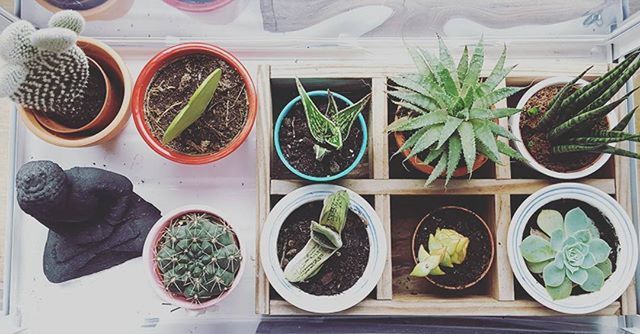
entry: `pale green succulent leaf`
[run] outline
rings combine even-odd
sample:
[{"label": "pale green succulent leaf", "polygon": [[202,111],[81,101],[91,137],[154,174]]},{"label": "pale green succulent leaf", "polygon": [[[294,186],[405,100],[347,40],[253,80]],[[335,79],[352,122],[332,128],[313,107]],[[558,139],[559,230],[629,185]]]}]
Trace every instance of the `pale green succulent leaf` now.
[{"label": "pale green succulent leaf", "polygon": [[427,257],[431,256],[430,255],[426,250],[423,245],[420,245],[417,258],[418,258],[418,262],[422,262],[426,261]]},{"label": "pale green succulent leaf", "polygon": [[554,261],[553,263],[557,268],[561,269],[565,268],[564,261],[564,256],[562,252],[558,252],[555,256],[553,260]]},{"label": "pale green succulent leaf", "polygon": [[[552,263],[548,263],[543,269],[543,278],[545,286],[556,287],[562,284],[564,280],[565,276],[565,269],[559,269],[554,265]],[[586,271],[585,274],[586,276]]]},{"label": "pale green succulent leaf", "polygon": [[568,278],[573,282],[580,285],[586,282],[588,277],[588,273],[586,269],[579,268],[573,272],[569,271],[565,271]]},{"label": "pale green succulent leaf", "polygon": [[570,236],[577,232],[581,230],[590,229],[592,225],[591,221],[584,211],[578,207],[573,209],[566,213],[564,220],[564,225],[565,235]]},{"label": "pale green succulent leaf", "polygon": [[554,300],[558,300],[566,298],[570,296],[573,288],[573,284],[572,283],[569,279],[565,277],[564,281],[559,286],[555,287],[549,287],[547,286],[545,287],[547,291],[552,298]]},{"label": "pale green succulent leaf", "polygon": [[552,247],[556,252],[560,252],[562,248],[563,244],[564,236],[564,232],[561,226],[560,229],[556,229],[551,232],[550,241]]},{"label": "pale green succulent leaf", "polygon": [[608,257],[611,252],[611,248],[604,240],[600,239],[595,239],[590,241],[588,245],[590,254],[594,256],[596,263],[600,263],[605,261]]},{"label": "pale green succulent leaf", "polygon": [[300,252],[286,265],[284,272],[284,276],[286,280],[293,283],[298,282],[302,282],[307,280],[317,273],[322,266],[338,249],[330,249],[323,247],[311,239],[310,239]]},{"label": "pale green succulent leaf", "polygon": [[602,271],[605,278],[611,276],[613,267],[612,263],[610,259],[606,259],[605,261],[597,264],[596,263],[596,267]]},{"label": "pale green succulent leaf", "polygon": [[563,217],[561,213],[555,210],[551,210],[545,209],[540,212],[537,218],[537,224],[547,235],[551,236],[554,231],[559,229],[562,230],[564,221]]},{"label": "pale green succulent leaf", "polygon": [[544,239],[537,236],[532,236],[530,235],[523,240],[520,246],[520,248],[523,258],[527,261],[536,263],[548,260],[554,258],[556,253],[551,246],[550,242]]},{"label": "pale green succulent leaf", "polygon": [[597,267],[593,267],[585,270],[587,277],[583,283],[579,284],[582,289],[587,292],[592,292],[599,291],[603,286],[605,277],[603,272]]},{"label": "pale green succulent leaf", "polygon": [[581,268],[586,269],[588,269],[595,266],[597,263],[594,255],[590,253],[585,256],[582,265],[581,263]]},{"label": "pale green succulent leaf", "polygon": [[537,274],[542,274],[544,269],[547,265],[548,264],[553,264],[553,260],[549,259],[551,260],[548,260],[536,263],[525,261],[526,264],[528,268],[532,273]]}]

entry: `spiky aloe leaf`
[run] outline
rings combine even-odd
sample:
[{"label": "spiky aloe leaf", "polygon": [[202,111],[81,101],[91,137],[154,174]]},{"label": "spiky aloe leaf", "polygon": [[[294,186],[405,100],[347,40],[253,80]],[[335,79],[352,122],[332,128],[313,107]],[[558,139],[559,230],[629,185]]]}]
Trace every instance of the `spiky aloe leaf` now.
[{"label": "spiky aloe leaf", "polygon": [[473,107],[476,108],[489,108],[494,104],[514,94],[523,89],[523,87],[503,87],[493,91],[490,93],[479,98],[474,100]]},{"label": "spiky aloe leaf", "polygon": [[429,152],[425,158],[422,162],[422,164],[428,165],[429,164],[442,155],[448,153],[445,151],[445,147],[442,147],[438,149],[430,150]]},{"label": "spiky aloe leaf", "polygon": [[323,114],[319,110],[307,93],[298,78],[296,78],[296,85],[304,108],[307,121],[310,131],[313,137],[317,142],[322,144],[325,143],[330,145],[337,149],[342,148],[342,141],[340,129],[328,118]]},{"label": "spiky aloe leaf", "polygon": [[163,144],[167,144],[173,140],[181,134],[190,126],[195,122],[203,115],[212,99],[218,86],[222,73],[220,69],[216,69],[200,84],[194,93],[190,98],[186,106],[177,114],[168,127],[165,132],[162,139]]},{"label": "spiky aloe leaf", "polygon": [[487,124],[484,124],[479,126],[474,127],[474,131],[479,142],[483,144],[491,153],[491,155],[495,157],[499,157],[499,151],[497,146],[496,139],[492,132],[490,128]]},{"label": "spiky aloe leaf", "polygon": [[612,111],[629,97],[633,92],[633,91],[627,94],[621,98],[609,104],[587,112],[583,113],[572,118],[554,128],[549,132],[549,136],[551,139],[555,139],[577,127],[583,125],[587,122],[597,120],[605,116]]},{"label": "spiky aloe leaf", "polygon": [[[423,78],[419,78],[420,81],[417,81],[406,76],[400,76],[391,78],[389,79],[401,87],[408,89],[420,94],[431,97],[431,93],[429,89],[425,85],[423,82],[427,83]],[[392,88],[397,88],[396,86]],[[431,85],[426,85],[429,86]]]},{"label": "spiky aloe leaf", "polygon": [[410,158],[427,149],[437,142],[440,135],[444,126],[442,125],[436,125],[429,127],[427,131],[418,140],[411,150],[411,152],[405,160],[410,159]]},{"label": "spiky aloe leaf", "polygon": [[551,125],[551,122],[558,118],[558,114],[560,111],[560,105],[567,97],[571,92],[571,90],[574,86],[589,70],[593,68],[593,66],[590,66],[584,71],[576,77],[571,81],[564,85],[561,90],[557,93],[551,101],[548,106],[547,112],[542,116],[538,125],[539,126],[546,129]]},{"label": "spiky aloe leaf", "polygon": [[494,110],[493,111],[494,117],[497,118],[509,117],[517,113],[522,111],[521,109],[513,108],[498,108]]},{"label": "spiky aloe leaf", "polygon": [[630,112],[622,118],[618,124],[611,129],[614,131],[623,131],[627,126],[631,120],[632,120],[635,113],[638,108],[638,106],[637,106],[633,108],[631,112]]},{"label": "spiky aloe leaf", "polygon": [[421,53],[419,49],[415,47],[407,47],[408,51],[416,67],[420,73],[430,73],[430,69]]},{"label": "spiky aloe leaf", "polygon": [[478,83],[479,76],[483,66],[484,60],[484,49],[483,38],[481,38],[475,48],[470,62],[469,68],[465,77],[463,81],[461,77],[462,85],[461,95],[465,96],[469,90],[476,86]]},{"label": "spiky aloe leaf", "polygon": [[458,127],[463,121],[462,119],[455,117],[449,116],[446,121],[439,136],[437,148],[439,148],[443,146],[456,131]]},{"label": "spiky aloe leaf", "polygon": [[428,129],[428,126],[417,131],[408,138],[405,142],[398,150],[394,155],[402,152],[406,150],[411,149],[424,134]]},{"label": "spiky aloe leaf", "polygon": [[464,80],[465,76],[466,78],[467,71],[469,67],[469,51],[467,46],[465,45],[460,59],[458,64],[457,71],[457,75],[460,81]]},{"label": "spiky aloe leaf", "polygon": [[518,139],[506,129],[498,124],[488,121],[484,121],[483,123],[496,135],[502,137],[509,139],[509,140],[518,141]]},{"label": "spiky aloe leaf", "polygon": [[371,94],[369,93],[364,97],[353,105],[349,106],[342,110],[336,113],[333,119],[334,124],[340,129],[342,140],[346,140],[350,132],[352,126],[358,116],[362,111],[368,102],[370,98]]},{"label": "spiky aloe leaf", "polygon": [[319,222],[312,222],[311,227],[311,239],[326,248],[332,248],[339,249],[343,244],[341,234],[347,219],[348,206],[350,201],[348,193],[344,190],[333,193],[324,199],[323,206],[320,216]]},{"label": "spiky aloe leaf", "polygon": [[438,72],[441,78],[443,77],[440,72],[448,72],[444,75],[450,77],[455,86],[455,90],[451,90],[457,95],[457,89],[460,85],[459,79],[457,75],[457,68],[451,55],[444,41],[438,34],[437,36],[439,44],[439,51],[440,63],[444,69]]},{"label": "spiky aloe leaf", "polygon": [[498,141],[497,144],[499,151],[499,152],[519,161],[526,163],[527,161],[519,152],[511,147],[507,144],[501,141]]},{"label": "spiky aloe leaf", "polygon": [[389,91],[386,93],[391,96],[411,104],[428,111],[435,111],[440,109],[439,105],[434,99],[416,92],[411,91],[402,89],[395,90]]},{"label": "spiky aloe leaf", "polygon": [[503,163],[500,159],[498,155],[497,155],[481,142],[478,142],[477,145],[478,152],[483,155],[496,164],[501,165],[503,165]]},{"label": "spiky aloe leaf", "polygon": [[476,154],[475,134],[474,132],[473,125],[469,122],[465,121],[460,124],[458,128],[458,132],[460,136],[461,140],[463,155],[468,171],[471,173],[473,166],[475,162]]},{"label": "spiky aloe leaf", "polygon": [[391,132],[404,131],[408,131],[422,128],[436,124],[440,124],[445,123],[448,117],[446,112],[442,111],[437,111],[427,114],[421,115],[411,118],[407,117],[403,117],[398,119],[392,123],[387,127],[387,131]]},{"label": "spiky aloe leaf", "polygon": [[501,55],[495,65],[490,74],[481,86],[484,93],[490,92],[497,87],[498,84],[505,79],[508,74],[515,66],[504,68],[504,66],[506,59],[506,52],[507,48],[505,43]]},{"label": "spiky aloe leaf", "polygon": [[472,108],[469,112],[469,120],[475,120],[473,119],[484,120],[490,120],[496,118],[492,110],[487,108]]},{"label": "spiky aloe leaf", "polygon": [[442,154],[438,162],[434,168],[432,173],[429,176],[426,182],[425,183],[425,187],[429,185],[444,173],[447,166],[447,156],[446,154]]},{"label": "spiky aloe leaf", "polygon": [[462,153],[462,147],[461,141],[459,135],[453,134],[448,141],[448,149],[447,168],[447,172],[445,184],[450,180],[455,170],[458,166]]}]

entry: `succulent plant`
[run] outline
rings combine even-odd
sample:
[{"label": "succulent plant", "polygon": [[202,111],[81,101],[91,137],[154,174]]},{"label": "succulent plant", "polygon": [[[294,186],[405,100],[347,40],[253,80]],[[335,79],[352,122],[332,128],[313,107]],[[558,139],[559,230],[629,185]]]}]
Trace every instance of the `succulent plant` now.
[{"label": "succulent plant", "polygon": [[351,127],[367,103],[371,94],[369,94],[356,103],[339,111],[336,102],[331,92],[328,90],[328,102],[325,114],[320,111],[304,89],[299,79],[296,78],[296,84],[304,108],[307,121],[311,134],[315,141],[314,150],[317,161],[321,161],[326,154],[331,151],[339,151],[350,134]]},{"label": "succulent plant", "polygon": [[428,252],[424,247],[424,245],[420,245],[418,253],[418,262],[410,274],[410,276],[419,277],[425,277],[428,275],[445,275],[446,273],[442,270],[440,266],[452,268],[455,265],[462,264],[466,258],[469,242],[468,238],[451,229],[442,229],[438,228],[435,234],[430,234],[428,241]]},{"label": "succulent plant", "polygon": [[324,264],[343,244],[341,234],[347,219],[348,207],[350,201],[348,193],[344,190],[340,190],[326,197],[323,203],[323,207],[320,215],[319,222],[312,221],[311,226],[311,237],[307,243],[303,248],[286,266],[284,272],[285,278],[290,282],[300,282],[305,281],[317,274]]},{"label": "succulent plant", "polygon": [[495,123],[497,119],[510,116],[521,110],[512,108],[502,108],[494,109],[493,105],[519,91],[522,88],[505,87],[497,88],[514,66],[505,67],[506,46],[487,80],[481,80],[480,75],[484,60],[484,48],[482,38],[477,44],[469,60],[469,51],[466,46],[457,67],[443,40],[439,36],[439,57],[434,57],[427,50],[410,47],[409,51],[419,73],[405,75],[391,79],[395,84],[388,93],[398,106],[410,112],[408,116],[401,117],[387,127],[390,132],[414,132],[399,149],[396,154],[407,150],[411,152],[404,161],[425,151],[424,164],[437,162],[426,183],[428,185],[441,175],[446,175],[445,185],[452,176],[462,157],[470,174],[478,152],[500,165],[500,153],[519,160],[525,159],[507,144],[496,140],[496,136],[515,140],[514,136],[506,129]]},{"label": "succulent plant", "polygon": [[165,144],[169,143],[200,118],[206,110],[212,99],[218,86],[222,73],[220,69],[216,69],[201,83],[189,100],[187,104],[175,117],[166,130],[161,141]]},{"label": "succulent plant", "polygon": [[73,11],[61,11],[51,17],[48,28],[37,30],[28,21],[18,21],[8,26],[0,35],[0,55],[8,62],[0,71],[0,97],[9,97],[14,101],[28,108],[47,114],[64,123],[66,120],[78,118],[84,111],[77,103],[84,97],[89,75],[89,64],[86,55],[76,44],[77,39],[84,26],[84,20],[81,15]]},{"label": "succulent plant", "polygon": [[229,226],[218,218],[210,214],[195,212],[186,214],[175,219],[171,222],[162,236],[157,246],[156,259],[160,276],[165,288],[170,292],[183,296],[186,300],[196,303],[201,303],[220,296],[232,286],[241,264],[242,258],[234,233]]},{"label": "succulent plant", "polygon": [[588,129],[593,129],[595,124],[600,121],[628,98],[637,88],[615,101],[608,103],[640,67],[640,53],[636,52],[630,55],[621,63],[600,77],[581,88],[573,90],[576,82],[588,72],[589,68],[563,87],[548,105],[547,111],[541,118],[538,124],[539,127],[548,131],[548,137],[553,142],[552,153],[559,154],[573,152],[583,152],[606,153],[625,156],[640,159],[640,154],[623,149],[611,147],[607,144],[625,141],[640,141],[640,135],[624,132],[626,127],[633,117],[637,107],[630,112],[617,124],[610,130],[600,130],[590,131],[589,136],[577,135],[576,131]]},{"label": "succulent plant", "polygon": [[570,296],[574,286],[577,285],[586,292],[593,292],[598,291],[603,287],[605,279],[612,274],[612,264],[609,258],[612,249],[604,240],[600,239],[600,234],[594,223],[583,210],[578,207],[567,212],[564,218],[560,212],[553,210],[542,210],[537,218],[537,224],[540,230],[532,229],[531,234],[522,241],[520,248],[523,257],[530,271],[535,274],[542,275],[546,290],[554,300],[566,298]]}]

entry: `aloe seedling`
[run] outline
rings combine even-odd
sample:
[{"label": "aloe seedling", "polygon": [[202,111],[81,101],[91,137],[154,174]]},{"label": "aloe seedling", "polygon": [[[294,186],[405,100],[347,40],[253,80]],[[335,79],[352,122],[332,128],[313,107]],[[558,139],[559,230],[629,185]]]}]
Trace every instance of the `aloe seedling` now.
[{"label": "aloe seedling", "polygon": [[156,259],[160,276],[166,289],[182,296],[189,301],[200,303],[219,296],[231,288],[240,267],[242,257],[232,230],[225,224],[220,222],[214,217],[207,213],[189,213],[172,221],[162,236],[157,247]]},{"label": "aloe seedling", "polygon": [[604,280],[612,274],[612,264],[609,258],[612,249],[604,240],[600,239],[600,234],[594,223],[581,208],[575,208],[566,213],[564,219],[559,211],[551,210],[542,210],[537,218],[537,224],[540,230],[532,229],[531,234],[522,241],[520,248],[523,257],[531,273],[542,275],[546,290],[554,300],[566,298],[570,296],[574,286],[577,285],[587,292],[599,291],[604,286]]},{"label": "aloe seedling", "polygon": [[289,262],[284,271],[285,278],[290,282],[300,282],[305,281],[317,274],[324,264],[336,251],[342,247],[342,241],[341,234],[347,219],[348,205],[350,200],[347,192],[343,190],[334,193],[325,198],[320,216],[320,223],[313,221],[311,224],[311,237],[303,249]]},{"label": "aloe seedling", "polygon": [[451,229],[442,229],[438,228],[435,234],[430,234],[428,241],[428,251],[421,244],[418,252],[418,262],[410,274],[410,276],[419,277],[425,277],[428,275],[446,275],[440,266],[452,268],[454,265],[458,265],[463,263],[466,257],[469,240],[468,238]]},{"label": "aloe seedling", "polygon": [[418,48],[410,48],[409,52],[418,69],[418,73],[404,75],[391,80],[396,83],[388,93],[398,106],[410,111],[409,115],[398,119],[388,126],[388,132],[414,132],[396,153],[411,150],[405,161],[423,152],[427,154],[422,163],[437,162],[425,185],[428,185],[441,175],[446,175],[445,184],[450,180],[462,157],[470,175],[478,153],[501,165],[500,154],[504,154],[514,159],[525,160],[520,154],[506,143],[496,140],[496,136],[515,140],[514,136],[506,129],[495,123],[496,119],[510,116],[521,110],[512,108],[502,108],[492,109],[494,104],[512,95],[522,88],[498,87],[514,66],[505,67],[506,46],[487,80],[481,80],[480,75],[484,60],[484,49],[482,38],[476,46],[470,59],[466,46],[457,67],[443,41],[440,37],[439,57],[434,57],[426,50]]},{"label": "aloe seedling", "polygon": [[553,143],[552,152],[558,154],[573,152],[607,153],[640,159],[640,154],[626,150],[612,147],[607,144],[625,141],[640,142],[640,135],[629,133],[624,131],[636,111],[636,107],[610,130],[600,130],[592,131],[587,135],[576,135],[576,131],[591,129],[608,114],[613,111],[633,93],[635,89],[619,99],[608,103],[614,96],[636,72],[640,67],[640,53],[636,52],[630,55],[620,64],[589,84],[572,92],[575,83],[586,74],[589,68],[563,87],[548,105],[547,111],[540,120],[538,126],[548,131],[548,137]]},{"label": "aloe seedling", "polygon": [[222,74],[220,69],[216,69],[201,83],[189,100],[186,106],[177,114],[168,127],[165,132],[162,139],[163,144],[167,144],[176,138],[203,115],[211,101],[212,100],[219,83]]},{"label": "aloe seedling", "polygon": [[316,160],[321,161],[327,153],[334,150],[338,151],[342,148],[344,141],[348,138],[352,125],[367,103],[371,94],[368,94],[358,102],[339,111],[336,102],[331,92],[328,90],[328,103],[325,115],[319,110],[302,85],[299,79],[296,78],[296,84],[304,108],[307,121],[311,134],[315,142],[314,149]]}]

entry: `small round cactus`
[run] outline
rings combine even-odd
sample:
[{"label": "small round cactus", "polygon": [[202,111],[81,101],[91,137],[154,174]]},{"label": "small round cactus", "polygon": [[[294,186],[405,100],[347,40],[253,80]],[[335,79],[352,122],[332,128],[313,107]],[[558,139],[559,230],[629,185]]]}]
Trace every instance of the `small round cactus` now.
[{"label": "small round cactus", "polygon": [[78,33],[84,28],[84,20],[81,15],[73,11],[62,11],[53,15],[49,22],[49,27],[37,31],[28,21],[18,21],[7,27],[0,35],[0,55],[8,62],[0,72],[0,97],[8,97],[25,107],[41,112],[68,126],[77,127],[78,120],[84,121],[84,109],[82,103],[85,93],[89,76],[89,64],[87,56],[76,44]]},{"label": "small round cactus", "polygon": [[172,293],[182,296],[188,301],[195,303],[202,303],[222,295],[226,291],[230,289],[235,279],[241,264],[242,258],[234,233],[229,226],[218,218],[208,213],[195,212],[183,215],[173,220],[164,232],[156,248],[156,258],[158,273],[165,288]]}]

